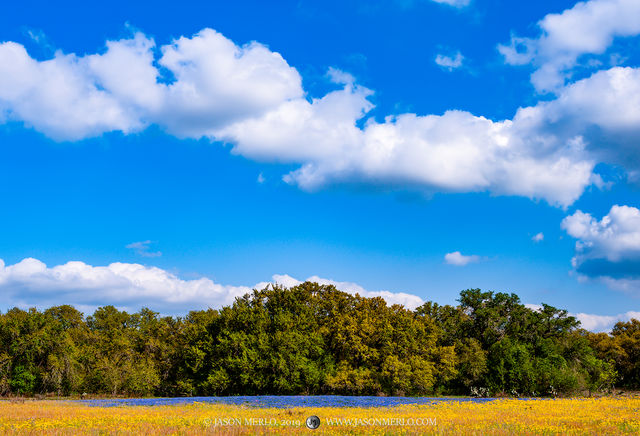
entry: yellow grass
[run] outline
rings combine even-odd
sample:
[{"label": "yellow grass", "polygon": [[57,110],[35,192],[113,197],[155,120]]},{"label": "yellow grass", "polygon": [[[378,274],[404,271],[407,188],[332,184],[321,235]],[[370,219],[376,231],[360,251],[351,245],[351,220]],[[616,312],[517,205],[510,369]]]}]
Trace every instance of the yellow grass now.
[{"label": "yellow grass", "polygon": [[[63,401],[26,401],[22,403],[0,401],[0,434],[134,434],[165,435],[174,434],[197,435],[227,434],[232,435],[257,434],[369,435],[404,434],[462,434],[466,435],[559,434],[589,434],[593,435],[640,434],[640,397],[614,398],[607,397],[597,399],[551,399],[528,401],[505,399],[480,404],[452,402],[427,406],[423,405],[399,406],[391,408],[316,408],[270,409],[236,406],[201,404],[164,406],[140,406],[98,407]],[[308,430],[304,423],[309,415],[317,415],[322,420],[318,430]],[[337,424],[337,419],[349,419],[350,423]]]}]

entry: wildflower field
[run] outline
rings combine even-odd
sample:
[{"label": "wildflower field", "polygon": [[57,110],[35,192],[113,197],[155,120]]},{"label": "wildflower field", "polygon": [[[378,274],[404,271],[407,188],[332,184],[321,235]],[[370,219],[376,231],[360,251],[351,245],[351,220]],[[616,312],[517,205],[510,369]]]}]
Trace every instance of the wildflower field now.
[{"label": "wildflower field", "polygon": [[[442,402],[431,405],[405,405],[387,408],[303,408],[281,409],[198,403],[185,405],[96,407],[79,402],[50,400],[17,402],[0,401],[0,433],[5,434],[159,434],[163,435],[176,434],[196,435],[215,434],[241,435],[248,434],[303,434],[326,435],[365,434],[474,434],[478,435],[545,434],[590,434],[594,435],[629,434],[640,434],[640,397],[613,398],[606,397],[594,399],[579,398],[569,399],[546,399],[532,400],[500,399],[484,403],[460,402]],[[320,426],[313,431],[306,426],[307,418],[314,415],[320,418]]]}]

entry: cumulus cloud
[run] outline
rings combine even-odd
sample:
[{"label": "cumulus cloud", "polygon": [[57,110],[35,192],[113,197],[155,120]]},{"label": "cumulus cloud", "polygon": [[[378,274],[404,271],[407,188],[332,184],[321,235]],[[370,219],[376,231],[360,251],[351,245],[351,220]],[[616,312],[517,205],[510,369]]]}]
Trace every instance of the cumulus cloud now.
[{"label": "cumulus cloud", "polygon": [[[167,86],[166,103],[160,116],[160,124],[166,125],[169,132],[186,137],[215,136],[215,130],[234,121],[261,114],[292,98],[300,98],[303,94],[300,76],[296,70],[288,65],[281,55],[256,42],[240,47],[214,30],[206,29],[191,38],[182,37],[170,45],[162,47],[162,56],[158,62],[175,75],[176,81]],[[174,110],[180,107],[179,114]]]},{"label": "cumulus cloud", "polygon": [[[581,323],[581,327],[592,332],[609,332],[617,322],[626,322],[633,318],[640,320],[640,312],[636,311],[629,311],[624,313],[613,315],[602,315],[583,313],[569,313],[569,315],[574,317]],[[537,311],[542,310],[542,306],[535,304],[525,304],[526,307],[532,310]]]},{"label": "cumulus cloud", "polygon": [[[0,107],[5,106],[5,117],[22,121],[53,138],[62,139],[79,139],[100,134],[106,131],[119,130],[125,133],[141,129],[143,124],[133,107],[122,103],[117,96],[99,89],[88,70],[88,62],[81,62],[76,56],[57,53],[55,59],[39,62],[30,57],[22,45],[10,42],[0,44]],[[132,50],[142,49],[135,42],[131,41]],[[134,65],[131,71],[137,71]]]},{"label": "cumulus cloud", "polygon": [[463,65],[464,56],[458,51],[452,56],[445,55],[441,54],[437,54],[435,59],[435,63],[444,69],[449,70],[447,71],[452,71],[459,68]]},{"label": "cumulus cloud", "polygon": [[431,0],[437,3],[444,4],[458,8],[462,8],[467,6],[470,4],[471,0]]},{"label": "cumulus cloud", "polygon": [[532,237],[532,241],[537,242],[535,243],[540,242],[544,240],[544,234],[541,232],[538,233]]},{"label": "cumulus cloud", "polygon": [[464,266],[471,263],[475,263],[480,262],[483,258],[477,255],[463,255],[458,250],[454,252],[448,253],[444,256],[444,259],[447,264],[458,266]]},{"label": "cumulus cloud", "polygon": [[370,94],[369,89],[347,83],[341,90],[334,91],[319,99],[290,101],[261,117],[239,122],[219,131],[219,136],[234,145],[234,152],[256,159],[302,163],[301,167],[285,176],[284,180],[310,191],[330,183],[342,183],[355,180],[394,186],[414,186],[446,192],[476,192],[487,191],[500,195],[517,195],[548,200],[550,204],[566,206],[574,202],[591,182],[594,161],[583,153],[584,145],[578,137],[565,142],[552,134],[542,138],[528,127],[539,129],[546,121],[541,116],[536,124],[524,116],[521,123],[508,120],[497,122],[462,111],[449,111],[441,115],[420,116],[413,114],[390,116],[380,123],[369,117],[362,129],[356,125],[373,107],[367,98]]},{"label": "cumulus cloud", "polygon": [[[233,303],[235,299],[255,289],[263,289],[271,282],[261,282],[252,287],[221,285],[205,277],[186,281],[165,270],[155,267],[129,263],[113,263],[107,266],[94,266],[78,261],[74,261],[51,267],[36,259],[28,258],[12,265],[6,265],[0,258],[0,307],[37,307],[44,308],[61,304],[72,304],[85,311],[93,311],[96,307],[109,304],[134,312],[144,306],[166,314],[182,314],[194,309],[219,308]],[[404,304],[411,309],[422,304],[422,300],[414,295],[384,291],[368,291],[356,284],[347,282],[337,282],[314,276],[307,279],[323,284],[332,284],[343,291],[368,297],[381,296],[390,304]],[[271,283],[279,283],[288,287],[298,285],[300,281],[286,275],[274,275]]]},{"label": "cumulus cloud", "polygon": [[572,260],[572,264],[578,274],[584,279],[593,278],[601,280],[610,287],[635,293],[640,292],[640,210],[634,207],[614,205],[609,212],[599,221],[588,213],[579,210],[564,219],[561,226],[569,235],[577,239],[575,255]]},{"label": "cumulus cloud", "polygon": [[[136,132],[153,123],[157,123],[174,135],[181,137],[200,137],[210,135],[218,127],[242,118],[257,115],[289,99],[302,96],[301,78],[296,70],[288,65],[280,55],[255,42],[240,47],[213,29],[205,29],[190,38],[182,37],[160,48],[162,55],[158,60],[154,58],[155,41],[138,32],[132,38],[108,42],[105,53],[82,56],[57,52],[52,60],[38,61],[32,58],[22,45],[12,42],[0,43],[0,100],[6,105],[8,118],[18,120],[57,140],[77,140],[111,131]],[[172,78],[163,84],[160,71],[153,63],[157,62]]]},{"label": "cumulus cloud", "polygon": [[[574,151],[585,159],[619,165],[626,168],[630,180],[637,181],[640,170],[640,155],[638,151],[637,144],[640,139],[640,68],[616,67],[607,70],[599,71],[591,76],[567,86],[560,92],[557,99],[539,103],[538,105],[519,109],[513,120],[516,137],[525,137],[526,132],[534,137],[533,141],[542,149],[557,149],[560,144],[573,145]],[[608,186],[597,174],[591,174],[591,182],[603,188]]]},{"label": "cumulus cloud", "polygon": [[561,89],[572,70],[578,64],[580,56],[604,54],[616,37],[626,37],[638,35],[640,31],[640,3],[635,0],[591,0],[585,2],[581,2],[559,14],[547,14],[538,24],[540,35],[535,38],[528,38],[512,35],[510,43],[497,46],[506,62],[513,65],[533,64],[536,69],[531,78],[533,84],[540,92],[556,91]]},{"label": "cumulus cloud", "polygon": [[140,241],[131,243],[125,247],[132,250],[138,255],[144,257],[158,257],[162,255],[162,252],[158,251],[150,251],[150,246],[153,241],[148,240],[144,241]]},{"label": "cumulus cloud", "polygon": [[232,144],[232,152],[254,160],[300,165],[283,179],[310,191],[329,184],[354,182],[444,192],[489,192],[495,195],[519,195],[566,207],[574,202],[590,184],[605,186],[593,169],[599,161],[624,164],[631,174],[640,174],[640,160],[635,145],[640,135],[640,69],[618,68],[600,72],[560,90],[556,99],[519,109],[513,119],[495,121],[463,111],[452,110],[439,115],[397,114],[378,121],[372,116],[371,90],[356,83],[355,78],[346,72],[330,68],[328,76],[337,89],[313,99],[303,91],[300,74],[275,52],[256,42],[240,46],[213,30],[206,29],[190,38],[182,37],[154,51],[155,42],[139,32],[129,39],[108,42],[105,53],[81,56],[59,52],[50,60],[40,61],[31,58],[22,45],[12,42],[0,43],[0,119],[20,121],[58,140],[77,140],[112,131],[136,132],[153,123],[181,138],[205,138]]},{"label": "cumulus cloud", "polygon": [[640,320],[640,312],[636,311],[629,311],[627,312],[611,316],[582,313],[571,314],[580,321],[583,328],[595,332],[606,332],[611,331],[614,325],[618,322],[626,322],[633,318]]},{"label": "cumulus cloud", "polygon": [[[425,301],[415,295],[404,293],[396,293],[388,291],[368,291],[358,284],[350,282],[341,282],[323,278],[316,276],[310,276],[306,281],[318,283],[322,285],[332,285],[341,291],[349,293],[353,295],[359,294],[360,296],[369,298],[376,297],[382,297],[389,305],[398,304],[402,305],[412,310],[422,305]],[[273,282],[288,287],[295,286],[303,282],[288,275],[273,275]],[[266,286],[268,283],[264,282],[257,285],[258,288]]]},{"label": "cumulus cloud", "polygon": [[73,304],[82,307],[95,307],[108,304],[135,310],[142,306],[147,306],[165,313],[174,313],[191,309],[222,306],[233,302],[235,297],[243,295],[251,289],[244,286],[226,286],[218,284],[207,278],[191,280],[183,280],[168,272],[159,268],[127,263],[113,263],[107,266],[93,266],[77,261],[68,262],[62,265],[49,267],[37,259],[27,258],[13,265],[6,265],[0,259],[0,293],[3,306],[8,307],[15,305],[25,307],[33,306],[46,307],[59,304]]}]

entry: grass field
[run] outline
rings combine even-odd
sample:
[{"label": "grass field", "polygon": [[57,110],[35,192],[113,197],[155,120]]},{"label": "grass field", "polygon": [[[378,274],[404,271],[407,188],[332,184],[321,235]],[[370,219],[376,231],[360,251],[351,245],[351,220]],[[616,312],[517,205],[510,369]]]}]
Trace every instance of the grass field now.
[{"label": "grass field", "polygon": [[[450,402],[431,405],[398,406],[391,408],[307,408],[282,409],[254,408],[239,406],[200,404],[169,406],[151,406],[95,407],[76,402],[47,400],[18,402],[0,401],[0,433],[5,434],[159,434],[163,435],[176,434],[194,435],[217,434],[241,435],[248,434],[311,434],[315,435],[376,434],[474,434],[479,435],[544,434],[589,434],[593,435],[640,434],[640,397],[611,398],[606,397],[595,399],[552,399],[530,400],[502,399],[482,404]],[[319,416],[321,422],[319,429],[309,430],[304,423],[311,415]]]}]

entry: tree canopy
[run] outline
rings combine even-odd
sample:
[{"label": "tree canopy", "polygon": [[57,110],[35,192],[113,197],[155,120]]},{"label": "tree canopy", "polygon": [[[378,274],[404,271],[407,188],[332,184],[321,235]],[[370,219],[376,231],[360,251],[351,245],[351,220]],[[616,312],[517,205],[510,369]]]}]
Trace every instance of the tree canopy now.
[{"label": "tree canopy", "polygon": [[83,392],[107,395],[164,396],[266,394],[420,395],[463,394],[553,395],[604,390],[616,385],[633,388],[640,386],[640,321],[617,324],[610,334],[593,334],[581,329],[578,321],[563,310],[545,304],[540,311],[526,308],[515,294],[486,292],[478,289],[462,290],[457,307],[428,302],[412,311],[398,305],[388,305],[381,297],[367,298],[342,292],[332,286],[308,282],[291,288],[270,286],[237,299],[231,306],[190,312],[186,317],[161,316],[145,307],[133,315],[112,306],[101,307],[87,317],[70,305],[56,306],[43,311],[12,309],[0,315],[0,395],[26,395],[39,394],[76,395]]}]

